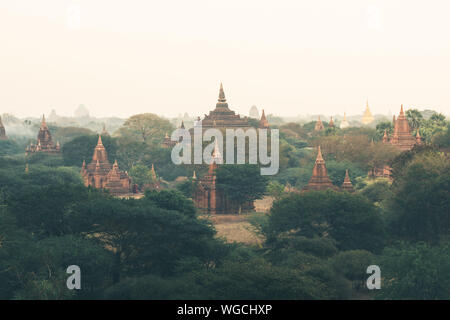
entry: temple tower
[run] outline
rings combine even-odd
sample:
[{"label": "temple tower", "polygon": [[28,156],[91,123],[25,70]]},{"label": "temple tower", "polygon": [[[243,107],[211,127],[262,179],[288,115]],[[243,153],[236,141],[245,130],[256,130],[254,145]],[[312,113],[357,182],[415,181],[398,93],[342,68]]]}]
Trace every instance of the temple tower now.
[{"label": "temple tower", "polygon": [[316,122],[314,130],[316,131],[320,131],[324,130],[324,126],[320,118],[320,115],[318,118],[318,121]]},{"label": "temple tower", "polygon": [[341,188],[342,188],[342,190],[352,193],[355,191],[351,182],[349,175],[348,170],[346,170],[344,181]]},{"label": "temple tower", "polygon": [[344,117],[343,119],[340,123],[340,129],[344,129],[349,127],[350,126],[346,118],[346,113],[344,113]]},{"label": "temple tower", "polygon": [[220,129],[227,128],[249,128],[248,118],[246,117],[241,118],[240,115],[235,114],[235,112],[229,109],[227,101],[225,95],[222,83],[220,85],[218,101],[217,101],[215,110],[210,111],[209,115],[205,115],[204,119],[201,121],[202,127],[206,129],[211,128],[216,128]]},{"label": "temple tower", "polygon": [[362,123],[365,125],[372,123],[374,120],[374,118],[371,112],[369,107],[368,100],[367,100],[366,104],[366,108],[364,114],[362,118]]},{"label": "temple tower", "polygon": [[40,129],[38,133],[37,140],[37,144],[35,145],[31,144],[27,147],[26,152],[27,155],[31,153],[39,152],[52,153],[59,153],[60,149],[59,142],[55,145],[52,140],[52,137],[49,129],[46,123],[45,116],[43,114]]},{"label": "temple tower", "polygon": [[259,124],[259,128],[263,129],[267,129],[269,128],[269,124],[267,119],[266,118],[265,113],[263,108],[262,113],[262,114]]},{"label": "temple tower", "polygon": [[335,190],[339,190],[339,188],[333,185],[327,174],[327,170],[324,159],[323,159],[320,146],[318,148],[318,153],[313,170],[312,176],[308,184],[301,191],[310,191],[314,190],[318,191],[330,189]]},{"label": "temple tower", "polygon": [[[390,139],[390,143],[395,146],[402,151],[410,150],[417,142],[417,135],[416,138],[411,135],[410,128],[408,121],[404,113],[403,106],[402,104],[401,107],[400,114],[396,120],[394,119],[394,132],[392,138]],[[420,140],[420,134],[419,137]]]},{"label": "temple tower", "polygon": [[117,159],[112,166],[108,159],[107,151],[102,142],[101,136],[99,135],[98,141],[93,153],[92,160],[87,166],[84,160],[82,166],[80,173],[86,186],[91,186],[98,189],[107,189],[111,194],[116,195],[127,194],[130,190],[130,179],[127,173],[119,170]]},{"label": "temple tower", "polygon": [[329,126],[330,128],[334,128],[335,126],[332,116],[330,118]]}]

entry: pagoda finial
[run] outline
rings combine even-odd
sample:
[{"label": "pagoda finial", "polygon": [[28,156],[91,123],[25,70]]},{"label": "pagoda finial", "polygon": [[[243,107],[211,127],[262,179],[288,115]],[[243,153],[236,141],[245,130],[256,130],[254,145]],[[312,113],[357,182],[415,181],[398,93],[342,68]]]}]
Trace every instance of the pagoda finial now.
[{"label": "pagoda finial", "polygon": [[400,115],[404,115],[403,104],[401,104],[401,108]]},{"label": "pagoda finial", "polygon": [[224,84],[220,83],[219,98],[219,102],[225,102],[226,100],[224,92],[223,85]]},{"label": "pagoda finial", "polygon": [[103,146],[102,139],[101,140],[101,135],[99,135],[97,146]]},{"label": "pagoda finial", "polygon": [[419,132],[419,128],[417,130],[416,137],[416,141],[419,145],[421,142],[421,137]]},{"label": "pagoda finial", "polygon": [[195,170],[194,169],[192,179],[195,180],[197,179]]},{"label": "pagoda finial", "polygon": [[43,113],[41,123],[41,128],[45,128],[47,126],[45,116]]},{"label": "pagoda finial", "polygon": [[181,129],[185,129],[184,123],[183,119],[180,127]]},{"label": "pagoda finial", "polygon": [[318,146],[318,154],[316,160],[316,162],[323,161],[324,161],[322,155],[321,148],[322,147]]},{"label": "pagoda finial", "polygon": [[157,176],[156,178],[156,172],[154,168],[154,164],[152,163],[151,171],[151,175],[154,180],[156,180]]},{"label": "pagoda finial", "polygon": [[385,128],[383,137],[382,140],[383,144],[384,143],[388,142],[387,130]]},{"label": "pagoda finial", "polygon": [[347,168],[345,174],[344,182],[350,182],[351,183],[349,176],[349,173]]}]

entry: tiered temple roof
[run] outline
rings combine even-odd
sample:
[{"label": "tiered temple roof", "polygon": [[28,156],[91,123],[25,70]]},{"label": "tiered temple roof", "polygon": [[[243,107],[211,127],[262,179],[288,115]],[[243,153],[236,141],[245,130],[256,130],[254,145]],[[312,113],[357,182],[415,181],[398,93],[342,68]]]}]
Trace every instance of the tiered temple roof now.
[{"label": "tiered temple roof", "polygon": [[214,110],[210,111],[209,115],[205,115],[204,119],[201,122],[203,128],[246,128],[250,127],[247,116],[242,118],[233,111],[229,109],[227,101],[224,92],[222,82],[220,85],[219,96],[218,101]]},{"label": "tiered temple roof", "polygon": [[45,120],[45,116],[43,115],[39,132],[37,138],[37,145],[31,144],[27,147],[26,152],[27,155],[31,153],[41,152],[50,153],[60,153],[60,146],[58,141],[56,145],[53,143],[51,134]]},{"label": "tiered temple roof", "polygon": [[[410,150],[416,143],[421,143],[421,139],[418,130],[415,138],[411,133],[410,127],[403,110],[403,104],[401,106],[400,114],[397,119],[393,118],[394,126],[394,131],[389,141],[383,136],[383,143],[389,143],[393,145],[402,151]],[[386,131],[384,136],[387,136]]]},{"label": "tiered temple roof", "polygon": [[130,193],[130,179],[127,173],[119,170],[119,166],[116,160],[112,166],[109,162],[107,152],[102,142],[101,136],[99,136],[98,141],[93,154],[92,160],[86,167],[86,163],[84,160],[80,174],[82,175],[85,185],[100,189],[107,189],[111,194],[118,195]]},{"label": "tiered temple roof", "polygon": [[1,115],[0,117],[0,140],[5,140],[7,139],[5,127],[4,126],[1,119]]}]

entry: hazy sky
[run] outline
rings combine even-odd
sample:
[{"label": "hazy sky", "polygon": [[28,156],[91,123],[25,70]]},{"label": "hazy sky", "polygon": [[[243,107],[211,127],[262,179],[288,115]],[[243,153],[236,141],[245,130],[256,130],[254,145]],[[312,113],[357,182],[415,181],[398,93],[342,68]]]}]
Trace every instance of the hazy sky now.
[{"label": "hazy sky", "polygon": [[289,0],[159,0],[0,0],[0,113],[7,112],[20,116],[36,116],[54,109],[61,115],[72,115],[78,104],[85,104],[93,116],[127,116],[138,113],[149,112],[171,116],[186,112],[193,116],[202,115],[215,107],[219,85],[222,80],[230,108],[246,116],[250,107],[254,104],[270,113],[286,116],[313,114],[359,114],[363,112],[367,97],[373,113],[398,113],[400,105],[431,108],[450,115],[450,0],[371,0],[319,0],[311,1]]}]

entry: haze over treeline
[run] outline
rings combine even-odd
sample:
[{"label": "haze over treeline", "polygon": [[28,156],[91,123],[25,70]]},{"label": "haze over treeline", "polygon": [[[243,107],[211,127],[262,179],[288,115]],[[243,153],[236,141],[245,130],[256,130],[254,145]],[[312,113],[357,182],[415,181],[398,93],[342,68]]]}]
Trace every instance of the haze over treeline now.
[{"label": "haze over treeline", "polygon": [[281,116],[294,116],[313,113],[354,115],[363,113],[367,98],[374,114],[397,113],[401,103],[407,108],[430,109],[449,115],[450,95],[448,84],[450,44],[446,39],[450,24],[447,18],[450,4],[443,0],[427,2],[345,0],[300,3],[292,0],[274,1],[219,1],[203,0],[150,3],[145,1],[124,2],[75,0],[69,1],[44,0],[37,2],[19,0],[0,3],[0,35],[2,42],[0,65],[0,112],[12,113],[19,117],[37,116],[55,109],[63,116],[70,116],[79,104],[86,104],[95,117],[115,116],[125,118],[135,114],[150,112],[172,117],[185,112],[198,117],[212,109],[216,100],[219,82],[223,81],[230,107],[241,114],[247,114],[252,104]]}]

